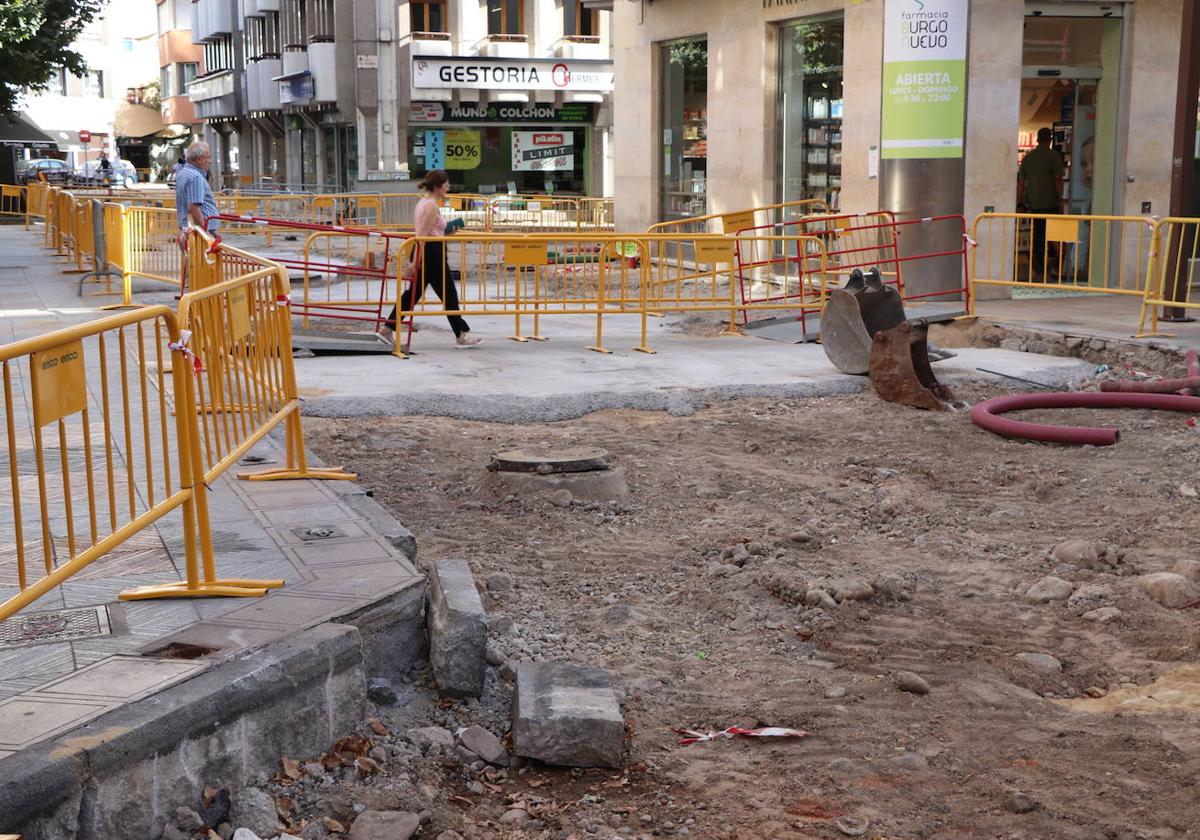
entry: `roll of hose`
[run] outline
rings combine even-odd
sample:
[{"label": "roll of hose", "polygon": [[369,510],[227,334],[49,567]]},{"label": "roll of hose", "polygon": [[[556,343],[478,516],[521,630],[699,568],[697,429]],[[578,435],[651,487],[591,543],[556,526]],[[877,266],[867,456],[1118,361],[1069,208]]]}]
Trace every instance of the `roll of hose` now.
[{"label": "roll of hose", "polygon": [[1170,410],[1200,415],[1200,397],[1179,396],[1174,394],[1139,393],[1053,392],[1010,395],[987,400],[974,406],[970,415],[973,422],[982,428],[1004,437],[1073,445],[1114,445],[1119,439],[1119,431],[1115,428],[1059,426],[1015,420],[1000,415],[1015,411],[1041,409],[1091,408],[1128,408]]}]

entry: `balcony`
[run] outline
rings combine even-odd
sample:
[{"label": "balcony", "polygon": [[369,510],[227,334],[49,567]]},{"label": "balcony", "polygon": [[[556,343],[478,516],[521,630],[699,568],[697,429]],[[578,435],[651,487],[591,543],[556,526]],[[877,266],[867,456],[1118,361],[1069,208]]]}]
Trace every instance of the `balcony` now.
[{"label": "balcony", "polygon": [[475,47],[476,54],[482,57],[503,58],[530,58],[530,48],[528,36],[523,34],[513,35],[489,35],[477,43]]},{"label": "balcony", "polygon": [[188,95],[196,107],[196,116],[200,119],[237,116],[236,99],[234,95],[234,72],[230,70],[221,70],[197,78],[188,85]]},{"label": "balcony", "polygon": [[197,120],[195,107],[189,96],[173,96],[162,99],[162,116],[164,124],[193,124]]},{"label": "balcony", "polygon": [[597,36],[565,36],[555,43],[554,53],[556,57],[567,59],[602,60],[608,60],[610,56],[608,46]]}]

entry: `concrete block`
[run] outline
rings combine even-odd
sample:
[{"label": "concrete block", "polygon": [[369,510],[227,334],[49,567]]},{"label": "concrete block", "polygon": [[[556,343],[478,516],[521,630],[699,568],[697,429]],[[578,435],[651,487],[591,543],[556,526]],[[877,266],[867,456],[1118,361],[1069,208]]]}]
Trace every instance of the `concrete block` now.
[{"label": "concrete block", "polygon": [[516,689],[513,700],[513,748],[517,755],[556,765],[617,768],[622,764],[624,749],[624,724],[611,676],[602,669],[549,662],[521,662],[517,669]]},{"label": "concrete block", "polygon": [[441,693],[455,697],[479,696],[483,690],[487,628],[486,616],[467,562],[460,559],[441,560],[431,569],[429,631],[430,662]]}]

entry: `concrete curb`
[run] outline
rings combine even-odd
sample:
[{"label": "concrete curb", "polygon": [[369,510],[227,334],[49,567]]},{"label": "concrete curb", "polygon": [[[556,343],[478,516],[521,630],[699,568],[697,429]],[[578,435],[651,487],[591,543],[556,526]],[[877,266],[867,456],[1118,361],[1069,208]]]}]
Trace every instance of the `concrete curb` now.
[{"label": "concrete curb", "polygon": [[277,770],[281,755],[306,756],[322,754],[336,738],[351,732],[366,710],[361,636],[354,627],[326,623],[215,666],[191,679],[142,700],[121,707],[59,737],[30,747],[3,761],[0,782],[0,830],[22,834],[27,840],[155,838],[174,807],[184,804],[195,806],[206,783],[236,790]]}]

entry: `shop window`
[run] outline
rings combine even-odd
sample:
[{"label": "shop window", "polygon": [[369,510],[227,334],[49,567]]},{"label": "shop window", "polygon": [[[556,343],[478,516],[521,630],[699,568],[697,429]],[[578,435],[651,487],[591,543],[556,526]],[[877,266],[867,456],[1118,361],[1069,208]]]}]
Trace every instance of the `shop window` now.
[{"label": "shop window", "polygon": [[523,0],[486,0],[488,12],[488,35],[516,35],[524,33]]},{"label": "shop window", "polygon": [[445,0],[415,0],[409,3],[411,32],[443,32],[448,31],[446,25],[446,5]]},{"label": "shop window", "polygon": [[662,130],[663,151],[661,181],[661,219],[668,220],[704,215],[706,211],[707,151],[707,86],[708,64],[707,40],[693,39],[666,44],[661,47],[662,85]]},{"label": "shop window", "polygon": [[564,35],[570,37],[590,37],[599,35],[599,11],[585,8],[583,0],[563,0],[564,12]]},{"label": "shop window", "polygon": [[[533,124],[516,126],[428,124],[420,127],[412,126],[408,132],[408,159],[412,175],[419,179],[431,168],[441,168],[449,173],[453,191],[484,195],[513,193],[527,195],[587,195],[590,184],[590,146],[592,131],[590,127]],[[521,153],[535,146],[543,150],[554,148],[554,155],[533,157]]]},{"label": "shop window", "polygon": [[[779,179],[781,201],[820,200],[832,211],[840,208],[842,149],[844,27],[841,14],[833,17],[808,19],[781,27],[778,95]],[[789,208],[788,216],[797,217],[805,213],[806,207]]]}]

